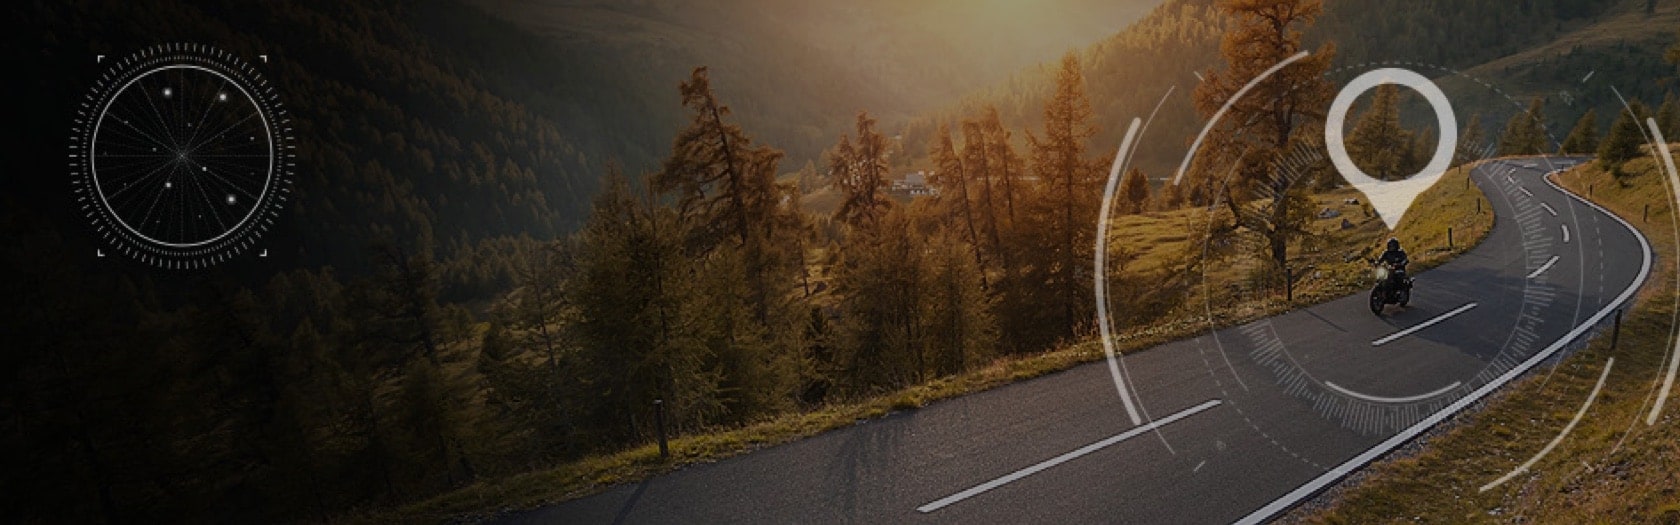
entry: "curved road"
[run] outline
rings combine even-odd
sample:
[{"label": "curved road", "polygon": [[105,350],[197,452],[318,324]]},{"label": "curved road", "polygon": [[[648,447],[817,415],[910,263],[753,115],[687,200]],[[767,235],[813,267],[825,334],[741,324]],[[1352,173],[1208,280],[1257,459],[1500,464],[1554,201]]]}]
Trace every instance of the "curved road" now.
[{"label": "curved road", "polygon": [[1106,365],[1098,363],[905,412],[707,465],[693,466],[636,484],[618,486],[596,495],[504,518],[509,523],[906,522],[971,523],[1067,522],[1218,523],[1265,520],[1444,419],[1529,368],[1569,351],[1568,344],[1602,323],[1641,284],[1649,266],[1648,247],[1629,226],[1547,183],[1543,173],[1581,159],[1534,158],[1486,163],[1473,176],[1496,212],[1497,224],[1479,247],[1419,276],[1411,307],[1372,316],[1363,293],[1125,357],[1128,385],[1148,417],[1135,427],[1125,413]]}]

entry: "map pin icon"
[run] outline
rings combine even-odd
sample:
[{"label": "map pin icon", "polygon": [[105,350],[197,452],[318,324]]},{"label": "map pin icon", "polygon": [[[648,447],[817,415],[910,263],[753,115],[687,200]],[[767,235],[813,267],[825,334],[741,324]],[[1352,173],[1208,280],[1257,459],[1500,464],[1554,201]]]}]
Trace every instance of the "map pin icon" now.
[{"label": "map pin icon", "polygon": [[[1395,229],[1406,211],[1420,194],[1435,184],[1450,167],[1457,144],[1457,122],[1450,102],[1437,85],[1426,77],[1410,70],[1398,68],[1384,68],[1367,72],[1353,79],[1337,94],[1328,111],[1325,128],[1325,141],[1331,161],[1339,173],[1356,189],[1363,193],[1390,230]],[[1346,150],[1343,131],[1347,114],[1356,98],[1364,92],[1383,84],[1396,84],[1410,88],[1422,94],[1436,114],[1440,136],[1434,153],[1427,165],[1418,173],[1402,180],[1384,181],[1376,179],[1363,172],[1354,162]],[[1396,144],[1392,147],[1404,147],[1408,145]]]}]

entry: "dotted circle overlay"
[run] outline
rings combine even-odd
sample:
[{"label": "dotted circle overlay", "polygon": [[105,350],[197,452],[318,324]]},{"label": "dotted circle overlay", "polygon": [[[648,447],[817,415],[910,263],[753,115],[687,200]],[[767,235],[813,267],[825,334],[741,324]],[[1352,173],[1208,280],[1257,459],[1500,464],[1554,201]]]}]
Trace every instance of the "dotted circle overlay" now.
[{"label": "dotted circle overlay", "polygon": [[[263,78],[252,64],[220,49],[202,45],[177,43],[154,46],[114,61],[102,60],[107,67],[80,103],[73,125],[69,154],[71,179],[77,205],[88,219],[96,234],[115,252],[148,264],[169,269],[200,269],[224,262],[249,249],[273,224],[290,195],[295,169],[295,143],[289,115],[280,103],[273,85]],[[140,89],[140,79],[161,73],[203,75],[228,87],[217,97],[240,97],[253,106],[263,134],[252,133],[249,139],[266,141],[267,159],[246,159],[267,171],[247,173],[261,185],[241,198],[256,200],[234,223],[191,240],[156,238],[125,222],[101,188],[101,162],[107,162],[101,143],[122,136],[100,128],[115,125],[107,113],[118,96],[135,96],[127,90]],[[228,205],[239,201],[230,192]],[[130,128],[128,137],[141,132]]]}]

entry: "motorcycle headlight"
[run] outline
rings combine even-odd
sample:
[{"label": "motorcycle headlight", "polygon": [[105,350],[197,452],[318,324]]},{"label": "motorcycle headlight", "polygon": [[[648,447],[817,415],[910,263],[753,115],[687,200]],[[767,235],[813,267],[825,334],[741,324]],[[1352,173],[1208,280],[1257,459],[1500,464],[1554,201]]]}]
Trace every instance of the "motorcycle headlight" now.
[{"label": "motorcycle headlight", "polygon": [[1374,277],[1378,280],[1385,280],[1389,277],[1389,273],[1388,269],[1383,266],[1379,265],[1374,269]]}]

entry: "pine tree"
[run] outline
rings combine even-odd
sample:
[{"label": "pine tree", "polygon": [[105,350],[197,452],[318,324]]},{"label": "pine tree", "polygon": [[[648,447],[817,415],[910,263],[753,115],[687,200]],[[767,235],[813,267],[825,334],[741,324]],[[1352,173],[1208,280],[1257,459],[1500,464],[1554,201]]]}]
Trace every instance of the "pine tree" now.
[{"label": "pine tree", "polygon": [[1369,175],[1380,180],[1392,180],[1403,176],[1402,168],[1411,147],[1409,134],[1401,127],[1398,103],[1398,86],[1391,84],[1382,84],[1375,89],[1370,106],[1358,119],[1349,138],[1349,152],[1354,161]]},{"label": "pine tree", "polygon": [[922,250],[912,232],[912,222],[901,206],[887,211],[873,227],[854,230],[840,252],[842,259],[835,270],[834,285],[840,297],[841,325],[839,329],[841,375],[846,389],[855,392],[867,392],[896,387],[920,379],[929,361],[925,353],[921,319],[925,314],[921,308],[926,269]]},{"label": "pine tree", "polygon": [[1545,118],[1543,113],[1544,99],[1536,96],[1531,102],[1526,111],[1514,115],[1508,123],[1499,143],[1499,156],[1539,155],[1552,150],[1546,146],[1548,140],[1545,128]]},{"label": "pine tree", "polygon": [[1151,209],[1150,204],[1150,186],[1147,177],[1141,169],[1135,166],[1127,171],[1120,183],[1121,213],[1128,214],[1138,214]]},{"label": "pine tree", "polygon": [[676,210],[656,204],[652,196],[636,197],[624,175],[611,171],[594,201],[591,218],[578,235],[577,271],[567,283],[568,300],[577,307],[577,320],[572,326],[579,348],[579,377],[589,378],[595,398],[583,411],[591,432],[604,442],[621,443],[644,437],[652,422],[653,401],[662,398],[673,426],[680,428],[707,423],[720,412],[718,393],[720,378],[715,370],[707,367],[710,356],[704,340],[710,334],[702,329],[692,260],[684,256],[684,242],[690,235]]},{"label": "pine tree", "polygon": [[875,130],[875,120],[869,117],[867,112],[859,112],[856,123],[856,143],[844,134],[830,158],[830,174],[843,193],[843,200],[836,212],[836,219],[855,227],[870,227],[879,221],[891,204],[882,192],[890,167],[888,163],[888,147],[886,137]]},{"label": "pine tree", "polygon": [[964,164],[955,149],[948,125],[941,123],[937,129],[933,150],[930,155],[937,167],[931,181],[938,188],[940,201],[955,209],[954,215],[962,224],[965,235],[964,239],[969,246],[977,265],[984,268],[985,264],[975,218],[972,201],[969,195],[968,178]]},{"label": "pine tree", "polygon": [[751,292],[746,298],[759,323],[768,323],[773,312],[780,307],[801,254],[789,252],[790,238],[803,230],[803,216],[784,204],[798,194],[796,188],[775,181],[782,153],[766,146],[756,146],[740,127],[725,120],[731,111],[713,95],[706,67],[698,67],[679,88],[684,106],[693,112],[691,123],[674,138],[672,152],[653,179],[653,187],[659,192],[675,195],[680,220],[693,222],[686,245],[690,253],[703,254],[728,245],[740,250],[749,269],[746,275]]},{"label": "pine tree", "polygon": [[995,184],[1003,210],[1001,220],[1005,230],[1013,230],[1018,223],[1017,203],[1025,189],[1021,180],[1024,174],[1022,160],[1011,144],[1011,133],[1002,123],[997,109],[993,106],[988,105],[980,122],[981,131],[984,135],[987,150],[988,164],[994,173]]},{"label": "pine tree", "polygon": [[1473,113],[1459,134],[1457,146],[1452,164],[1454,168],[1479,159],[1485,154],[1486,148],[1483,125],[1479,113]]},{"label": "pine tree", "polygon": [[1659,127],[1662,131],[1665,139],[1671,142],[1680,141],[1680,101],[1671,91],[1665,97],[1664,103],[1660,107],[1655,117]]},{"label": "pine tree", "polygon": [[1164,184],[1155,200],[1156,210],[1161,211],[1172,211],[1180,209],[1184,207],[1186,203],[1183,184],[1173,184],[1169,182]]},{"label": "pine tree", "polygon": [[960,372],[985,362],[995,351],[998,338],[997,322],[993,316],[994,300],[985,290],[982,269],[961,254],[961,247],[955,236],[942,229],[926,240],[929,249],[925,251],[929,273],[927,292],[919,298],[926,302],[924,324],[926,352],[929,356],[925,365],[931,367],[930,374],[942,376]]},{"label": "pine tree", "polygon": [[1047,243],[1038,255],[1043,258],[1034,264],[1041,272],[1043,285],[1054,294],[1051,303],[1057,316],[1052,323],[1058,337],[1071,336],[1087,319],[1085,315],[1090,309],[1089,287],[1083,277],[1088,275],[1088,265],[1081,263],[1091,259],[1100,186],[1099,171],[1086,153],[1087,141],[1097,132],[1091,121],[1093,115],[1090,103],[1086,96],[1082,69],[1077,55],[1069,51],[1063,58],[1057,71],[1055,91],[1044,107],[1043,114],[1044,129],[1042,137],[1029,133],[1034,171],[1042,185],[1038,210],[1043,227],[1039,233]]},{"label": "pine tree", "polygon": [[996,262],[1001,258],[1002,246],[999,224],[997,199],[994,194],[994,181],[999,167],[992,164],[993,158],[989,150],[988,139],[980,122],[976,121],[963,121],[964,145],[962,151],[963,164],[971,182],[976,185],[977,197],[975,204],[976,218],[991,261]]},{"label": "pine tree", "polygon": [[1576,155],[1591,154],[1598,149],[1596,114],[1595,110],[1589,108],[1580,119],[1563,142],[1559,149],[1559,155]]},{"label": "pine tree", "polygon": [[[1278,160],[1295,148],[1313,147],[1315,131],[1323,129],[1324,112],[1333,93],[1323,75],[1336,54],[1330,44],[1282,69],[1255,85],[1231,107],[1198,153],[1207,165],[1236,165],[1234,180],[1223,199],[1237,223],[1229,232],[1244,228],[1263,237],[1271,262],[1278,268],[1286,267],[1291,243],[1311,238],[1312,202],[1305,194],[1308,186],[1301,177],[1279,172]],[[1207,72],[1194,94],[1196,108],[1205,118],[1214,114],[1261,72],[1304,50],[1299,26],[1311,24],[1322,12],[1322,3],[1316,0],[1246,0],[1220,4],[1220,9],[1234,19],[1232,27],[1225,35],[1221,47],[1227,70]]]},{"label": "pine tree", "polygon": [[1644,140],[1640,122],[1644,117],[1646,110],[1640,102],[1636,100],[1629,103],[1629,110],[1621,112],[1597,151],[1598,161],[1604,169],[1610,170],[1619,177],[1629,175],[1622,170],[1624,163],[1639,156]]},{"label": "pine tree", "polygon": [[1408,177],[1421,172],[1433,156],[1438,140],[1432,128],[1426,128],[1420,131],[1405,130],[1403,134],[1410,138],[1409,142],[1404,142],[1404,154],[1398,167],[1398,177]]}]

